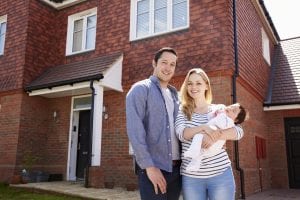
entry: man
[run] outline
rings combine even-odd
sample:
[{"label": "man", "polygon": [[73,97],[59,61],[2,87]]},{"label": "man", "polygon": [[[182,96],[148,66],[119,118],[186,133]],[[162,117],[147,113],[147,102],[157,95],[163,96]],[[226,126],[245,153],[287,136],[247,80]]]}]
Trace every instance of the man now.
[{"label": "man", "polygon": [[156,52],[154,59],[152,63],[154,70],[153,75],[149,78],[135,83],[129,91],[126,98],[126,109],[127,131],[128,136],[133,149],[136,163],[136,170],[138,177],[140,194],[142,200],[178,200],[181,189],[180,162],[180,144],[175,134],[174,125],[174,121],[176,118],[179,106],[179,103],[176,89],[168,84],[174,74],[177,62],[177,54],[175,50],[169,47],[165,47]]}]

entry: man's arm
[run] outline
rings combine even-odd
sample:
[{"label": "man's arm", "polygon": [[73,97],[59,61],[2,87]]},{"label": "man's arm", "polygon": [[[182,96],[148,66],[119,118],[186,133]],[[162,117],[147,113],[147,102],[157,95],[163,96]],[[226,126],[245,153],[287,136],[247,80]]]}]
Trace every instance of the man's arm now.
[{"label": "man's arm", "polygon": [[166,193],[166,189],[167,183],[159,168],[155,167],[151,156],[149,152],[148,147],[146,140],[146,133],[143,121],[145,117],[147,105],[147,88],[140,86],[136,86],[128,92],[126,99],[126,113],[127,133],[130,141],[138,164],[142,169],[146,169],[147,176],[152,183],[154,188],[155,193],[158,194],[158,188],[162,193]]},{"label": "man's arm", "polygon": [[146,133],[145,128],[143,122],[146,112],[147,96],[147,88],[141,85],[136,85],[129,91],[126,97],[126,117],[127,133],[133,149],[138,164],[143,170],[144,168],[154,166],[151,156],[149,152],[146,140]]}]

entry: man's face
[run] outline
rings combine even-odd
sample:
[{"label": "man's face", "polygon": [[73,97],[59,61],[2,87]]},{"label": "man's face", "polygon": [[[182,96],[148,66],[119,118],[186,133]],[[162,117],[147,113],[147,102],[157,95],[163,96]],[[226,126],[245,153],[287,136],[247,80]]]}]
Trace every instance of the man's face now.
[{"label": "man's face", "polygon": [[153,63],[154,71],[153,75],[157,76],[161,83],[162,84],[168,84],[169,80],[170,81],[174,74],[176,66],[177,56],[172,53],[168,52],[163,52],[161,56],[158,60],[156,64],[154,60]]}]

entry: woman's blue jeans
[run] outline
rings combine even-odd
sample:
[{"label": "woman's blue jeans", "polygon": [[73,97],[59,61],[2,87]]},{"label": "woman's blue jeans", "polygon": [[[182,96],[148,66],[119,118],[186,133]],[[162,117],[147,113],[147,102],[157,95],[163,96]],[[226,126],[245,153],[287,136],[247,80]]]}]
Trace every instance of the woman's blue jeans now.
[{"label": "woman's blue jeans", "polygon": [[208,200],[206,199],[213,200],[234,200],[235,198],[235,183],[234,178],[231,167],[228,168],[228,169],[221,174],[220,175],[209,178],[195,178],[186,176],[182,176],[182,186],[183,196],[184,200]]}]

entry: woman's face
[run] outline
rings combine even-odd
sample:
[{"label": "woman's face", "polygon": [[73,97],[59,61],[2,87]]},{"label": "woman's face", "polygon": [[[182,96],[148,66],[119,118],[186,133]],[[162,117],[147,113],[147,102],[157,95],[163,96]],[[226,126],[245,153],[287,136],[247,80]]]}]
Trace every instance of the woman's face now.
[{"label": "woman's face", "polygon": [[203,79],[199,74],[194,73],[189,76],[187,84],[187,91],[190,96],[194,99],[204,98],[205,96],[205,92],[207,89],[207,85],[205,81]]}]

